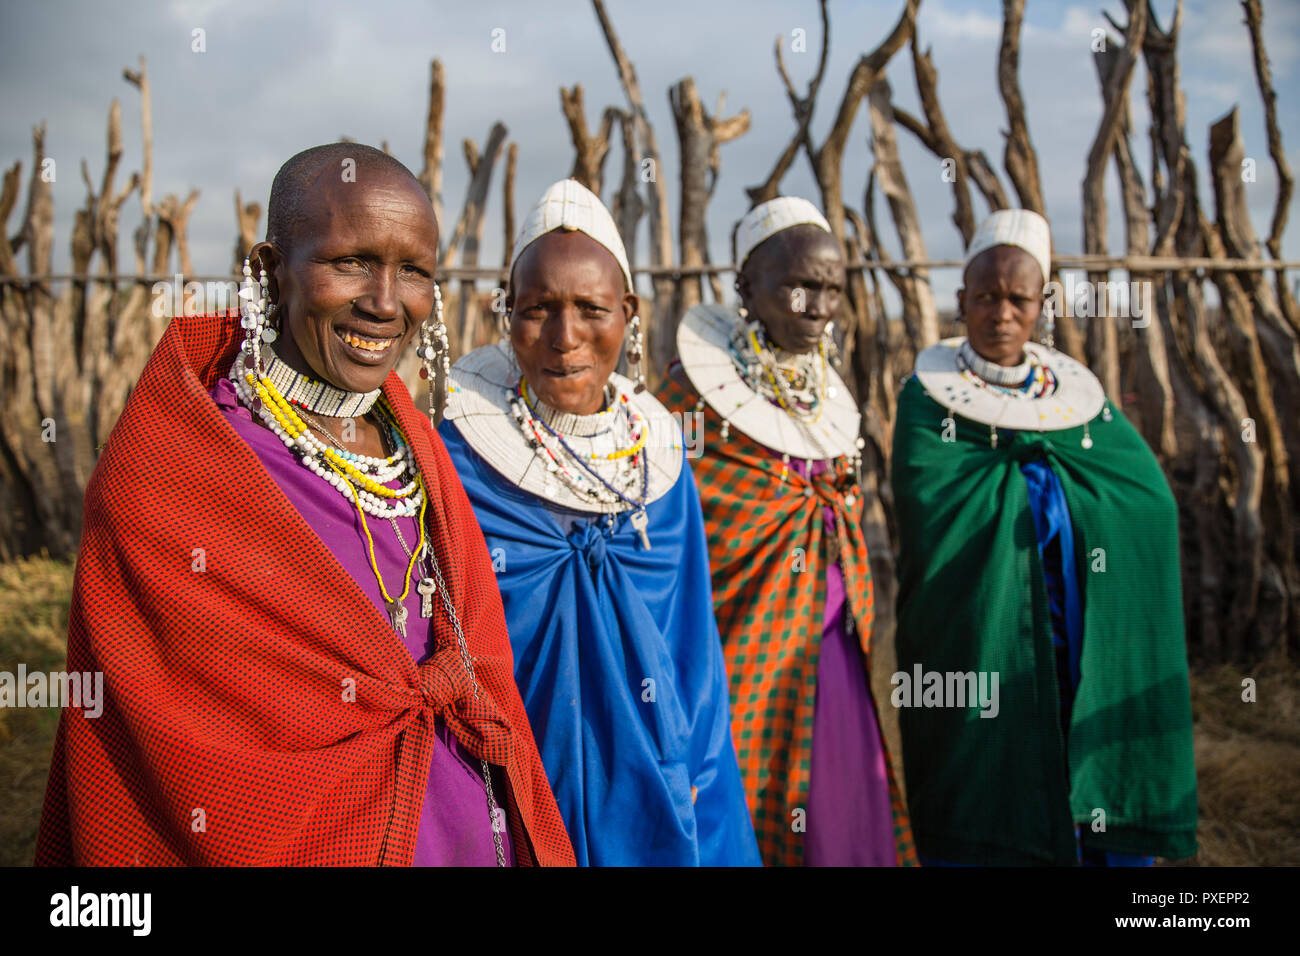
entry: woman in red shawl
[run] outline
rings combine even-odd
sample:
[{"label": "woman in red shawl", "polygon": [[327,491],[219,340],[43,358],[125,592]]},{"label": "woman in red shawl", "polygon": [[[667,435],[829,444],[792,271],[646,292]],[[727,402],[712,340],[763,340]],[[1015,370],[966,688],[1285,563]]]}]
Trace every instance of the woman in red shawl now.
[{"label": "woman in red shawl", "polygon": [[443,445],[392,368],[417,333],[427,375],[445,335],[434,272],[439,229],[429,200],[409,170],[376,149],[343,143],[309,149],[285,163],[271,187],[267,237],[249,255],[239,316],[177,317],[159,342],[111,436],[89,484],[70,618],[69,669],[104,673],[107,703],[100,718],[65,710],[56,742],[37,848],[37,864],[276,864],[573,865],[573,855],[516,689],[502,608],[485,543]]}]

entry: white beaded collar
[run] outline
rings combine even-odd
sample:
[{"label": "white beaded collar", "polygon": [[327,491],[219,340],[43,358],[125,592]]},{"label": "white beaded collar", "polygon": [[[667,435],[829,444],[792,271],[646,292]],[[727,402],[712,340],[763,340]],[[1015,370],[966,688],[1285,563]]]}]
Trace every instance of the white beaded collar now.
[{"label": "white beaded collar", "polygon": [[351,392],[337,388],[323,381],[298,372],[280,358],[269,344],[263,344],[262,353],[268,357],[265,374],[287,400],[301,405],[312,412],[329,417],[348,418],[362,417],[367,414],[381,395],[381,389],[365,392]]},{"label": "white beaded collar", "polygon": [[[521,376],[507,339],[496,344],[481,347],[460,358],[452,367],[444,418],[455,423],[466,442],[512,485],[561,507],[582,512],[615,513],[629,510],[624,502],[605,503],[580,497],[558,478],[535,453],[512,416],[510,402]],[[635,394],[633,382],[614,372],[608,383],[628,398],[631,405],[645,418],[649,432],[645,451],[649,468],[645,505],[663,496],[676,484],[682,469],[682,435],[680,422],[648,391]],[[585,416],[562,414],[536,401],[537,411],[552,427],[563,434],[566,443],[578,454],[613,452],[613,437],[604,426],[608,412]],[[608,479],[617,462],[600,461],[591,463]]]},{"label": "white beaded collar", "polygon": [[915,375],[931,398],[944,407],[972,421],[1007,429],[1038,431],[1055,431],[1077,427],[1090,421],[1102,411],[1106,397],[1100,382],[1086,367],[1063,353],[1032,343],[1025,346],[1028,356],[1044,365],[1056,376],[1057,384],[1053,393],[1037,398],[1023,398],[980,387],[962,374],[958,356],[967,340],[963,336],[944,340],[922,351],[917,357]]},{"label": "white beaded collar", "polygon": [[963,339],[958,348],[960,357],[975,374],[986,381],[1000,386],[1011,387],[1017,386],[1024,382],[1033,369],[1033,362],[1028,353],[1025,353],[1023,361],[1015,366],[1003,366],[988,360],[979,355],[970,344],[969,339]]},{"label": "white beaded collar", "polygon": [[748,385],[737,370],[729,352],[733,334],[741,325],[741,318],[733,308],[712,304],[698,304],[683,316],[676,338],[682,366],[696,391],[714,411],[753,440],[777,452],[807,460],[822,460],[858,454],[860,413],[852,396],[835,369],[828,367],[825,409],[816,423],[803,424]]}]

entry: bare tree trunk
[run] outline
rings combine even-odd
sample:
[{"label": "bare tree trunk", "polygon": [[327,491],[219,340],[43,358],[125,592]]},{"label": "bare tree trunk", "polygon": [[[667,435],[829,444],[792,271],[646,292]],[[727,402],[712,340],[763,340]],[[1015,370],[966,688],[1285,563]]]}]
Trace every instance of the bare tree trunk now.
[{"label": "bare tree trunk", "polygon": [[[687,268],[697,268],[705,263],[707,256],[707,210],[718,170],[720,145],[744,134],[749,129],[750,117],[748,110],[726,119],[708,114],[700,100],[693,78],[687,77],[673,87],[669,97],[674,116],[680,147],[681,188],[679,225],[680,265]],[[703,289],[702,276],[684,276],[677,286],[672,310],[674,333],[677,320],[690,308],[702,301]]]},{"label": "bare tree trunk", "polygon": [[637,229],[639,221],[645,212],[645,205],[638,188],[638,172],[639,168],[635,121],[630,112],[617,111],[616,116],[619,122],[623,146],[623,167],[619,190],[615,195],[611,207],[611,213],[617,225],[630,264],[636,262]]},{"label": "bare tree trunk", "polygon": [[[1018,71],[1021,24],[1023,20],[1024,0],[1003,0],[1003,23],[997,69],[1000,96],[1003,101],[1008,121],[1003,165],[1023,207],[1048,217],[1043,198],[1036,153],[1029,134],[1024,104],[1019,88]],[[1055,338],[1060,349],[1077,360],[1086,361],[1084,338],[1069,312],[1055,317]],[[1053,270],[1049,281],[1060,282],[1059,271]]]},{"label": "bare tree trunk", "polygon": [[1199,371],[1206,386],[1208,398],[1228,439],[1228,450],[1236,465],[1238,480],[1234,512],[1235,544],[1234,578],[1227,620],[1227,657],[1231,660],[1241,659],[1246,637],[1255,618],[1263,560],[1262,525],[1260,511],[1263,484],[1264,456],[1258,444],[1240,440],[1244,421],[1248,416],[1247,405],[1220,362],[1213,346],[1199,282],[1175,279],[1175,288],[1186,302],[1188,323]]},{"label": "bare tree trunk", "polygon": [[998,74],[999,90],[1006,110],[1009,129],[1006,134],[1004,165],[1023,207],[1047,216],[1043,199],[1036,154],[1028,130],[1024,105],[1019,88],[1018,74],[1020,35],[1024,11],[1024,0],[1003,0],[1003,27],[998,59]]},{"label": "bare tree trunk", "polygon": [[[1107,43],[1103,52],[1095,53],[1098,74],[1102,81],[1103,115],[1088,155],[1087,169],[1083,183],[1083,229],[1085,254],[1106,254],[1107,219],[1104,188],[1105,168],[1119,138],[1128,103],[1127,91],[1141,46],[1146,24],[1146,0],[1128,0],[1130,15],[1123,48],[1116,50],[1114,40]],[[1086,339],[1086,348],[1090,366],[1098,376],[1112,401],[1122,406],[1120,383],[1116,321],[1108,296],[1098,295],[1097,309]],[[1105,288],[1109,283],[1106,271],[1088,272],[1088,278],[1095,288]]]},{"label": "bare tree trunk", "polygon": [[[673,254],[667,195],[661,172],[661,161],[652,125],[649,121],[634,68],[623,50],[601,0],[592,0],[594,9],[617,69],[632,115],[638,144],[643,151],[639,166],[640,177],[646,184],[648,195],[651,265],[656,268],[671,265]],[[650,374],[647,379],[648,384],[664,370],[676,351],[675,335],[678,316],[672,315],[674,283],[671,277],[658,276],[653,279],[654,297],[654,314],[645,331]]]},{"label": "bare tree trunk", "polygon": [[234,198],[237,227],[237,236],[234,253],[233,274],[240,274],[243,262],[257,241],[257,233],[262,211],[261,204],[255,201],[243,204],[240,191],[237,187]]},{"label": "bare tree trunk", "polygon": [[815,155],[814,165],[823,200],[823,209],[834,234],[844,244],[846,240],[842,177],[842,165],[844,149],[859,107],[878,79],[883,76],[885,67],[894,54],[908,42],[915,28],[915,18],[919,0],[907,0],[904,11],[888,37],[872,52],[861,57],[852,72],[839,106],[831,131]]},{"label": "bare tree trunk", "polygon": [[[871,269],[872,295],[862,298],[866,317],[854,330],[858,338],[852,350],[851,378],[859,383],[858,399],[866,445],[863,450],[862,476],[864,508],[863,525],[878,611],[874,627],[875,636],[891,634],[895,625],[894,605],[897,587],[895,549],[896,538],[889,520],[892,510],[892,490],[889,484],[889,465],[892,448],[892,427],[896,406],[895,389],[887,356],[888,324],[874,271]],[[846,207],[846,219],[853,227],[855,239],[850,257],[850,263],[870,261],[876,256],[874,232],[855,211]],[[872,186],[868,185],[866,206],[869,210],[873,204]]]},{"label": "bare tree trunk", "polygon": [[[5,471],[14,474],[15,483],[5,496],[11,503],[26,506],[27,510],[6,515],[4,527],[11,537],[5,549],[12,553],[20,546],[38,541],[57,558],[74,553],[80,530],[81,495],[75,484],[75,449],[57,382],[56,365],[59,345],[56,341],[54,302],[48,283],[35,280],[20,297],[5,289],[7,348],[1,356],[0,433]],[[47,275],[50,271],[53,237],[53,201],[44,161],[45,124],[33,128],[33,168],[22,228],[10,245],[26,248],[29,275]]]},{"label": "bare tree trunk", "polygon": [[[1135,323],[1131,333],[1136,337],[1137,373],[1134,384],[1138,393],[1144,435],[1167,467],[1177,453],[1177,442],[1174,424],[1174,392],[1171,382],[1163,325],[1154,318],[1154,295],[1146,299],[1148,311],[1143,318],[1146,327],[1138,328]],[[1114,150],[1114,157],[1121,184],[1126,228],[1126,253],[1130,256],[1146,255],[1149,247],[1148,215],[1143,183],[1132,157],[1129,138],[1130,117],[1126,102]],[[1130,280],[1148,288],[1153,288],[1156,278],[1152,273],[1130,273]]]},{"label": "bare tree trunk", "polygon": [[[463,149],[470,172],[470,181],[463,210],[453,240],[463,236],[461,251],[463,265],[469,269],[477,266],[484,221],[484,215],[493,168],[500,154],[507,135],[506,127],[498,121],[490,130],[481,157],[475,143],[470,139],[463,140]],[[465,353],[477,346],[473,327],[479,318],[475,281],[470,278],[461,282],[457,340],[453,345],[453,352]],[[454,262],[455,249],[449,245],[445,257],[448,265]]]},{"label": "bare tree trunk", "polygon": [[[1176,272],[1157,288],[1157,314],[1162,324],[1176,399],[1175,426],[1187,440],[1179,443],[1179,463],[1171,468],[1183,522],[1185,593],[1197,595],[1197,605],[1188,604],[1196,654],[1210,660],[1231,659],[1243,644],[1257,601],[1262,561],[1259,514],[1260,457],[1257,446],[1241,442],[1241,417],[1233,417],[1245,403],[1228,380],[1214,351],[1204,314],[1199,280],[1189,271]],[[1151,116],[1153,211],[1155,226],[1153,252],[1157,255],[1197,256],[1204,251],[1195,167],[1185,136],[1185,99],[1180,84],[1177,46],[1183,3],[1178,0],[1169,31],[1162,30],[1150,10],[1142,47],[1148,75],[1148,100]],[[1190,486],[1178,477],[1190,472],[1195,476]]]},{"label": "bare tree trunk", "polygon": [[192,189],[183,203],[175,194],[168,194],[157,207],[158,219],[158,239],[153,266],[153,274],[158,275],[166,274],[171,244],[175,243],[177,249],[179,270],[182,275],[188,276],[194,273],[189,253],[187,233],[189,217],[200,194],[198,189]]},{"label": "bare tree trunk", "polygon": [[779,157],[772,171],[762,185],[748,188],[747,192],[752,207],[779,196],[780,184],[792,164],[797,153],[802,145],[811,163],[814,153],[809,131],[817,94],[823,78],[828,58],[830,37],[829,15],[826,0],[819,0],[822,29],[822,43],[817,68],[808,86],[808,93],[803,98],[797,95],[785,66],[783,54],[784,35],[778,35],[775,44],[775,55],[778,72],[782,80],[793,109],[796,122],[796,131]]},{"label": "bare tree trunk", "polygon": [[138,57],[139,69],[134,71],[124,67],[123,77],[140,92],[143,159],[140,183],[140,194],[142,213],[142,220],[134,235],[137,274],[144,274],[148,241],[151,234],[155,210],[152,191],[153,177],[151,97],[145,56]]},{"label": "bare tree trunk", "polygon": [[[902,246],[904,258],[912,260],[926,260],[928,255],[915,206],[898,154],[890,101],[892,88],[882,75],[872,87],[868,99],[868,109],[872,133],[872,146],[876,157],[873,174],[887,200]],[[904,299],[904,319],[908,336],[914,350],[918,352],[939,341],[938,314],[929,280],[929,270],[922,268],[912,268],[900,289]]]},{"label": "bare tree trunk", "polygon": [[586,120],[583,90],[581,86],[576,84],[570,89],[560,88],[562,110],[568,124],[575,151],[574,165],[570,176],[599,196],[602,190],[604,164],[608,153],[613,122],[616,112],[613,108],[605,109],[598,132],[594,136],[590,133]]},{"label": "bare tree trunk", "polygon": [[964,246],[969,246],[976,227],[968,184],[969,175],[965,151],[958,147],[949,129],[938,99],[938,76],[929,51],[921,52],[918,39],[914,32],[911,43],[915,78],[923,111],[937,147],[936,155],[952,165],[945,171],[945,179],[950,173],[955,202],[953,221],[962,237]]},{"label": "bare tree trunk", "polygon": [[3,186],[0,190],[0,277],[18,274],[15,258],[15,248],[8,238],[7,225],[8,219],[16,205],[18,194],[21,188],[21,161],[16,161],[11,167],[5,170],[3,178]]},{"label": "bare tree trunk", "polygon": [[972,178],[984,197],[990,212],[1009,208],[1009,202],[996,173],[982,150],[966,151],[965,156],[968,170]]},{"label": "bare tree trunk", "polygon": [[[822,206],[832,232],[844,247],[846,262],[850,257],[846,231],[846,218],[842,175],[843,153],[859,108],[877,79],[881,77],[889,60],[908,42],[915,28],[915,18],[919,0],[908,0],[898,20],[889,34],[874,50],[860,57],[849,77],[831,129],[822,145],[813,155],[813,166],[822,196]],[[860,273],[850,275],[845,312],[843,368],[855,368],[854,350],[858,342],[866,340],[863,331],[869,320],[866,284]],[[849,386],[858,397],[867,392],[868,383],[855,381],[850,374]]]},{"label": "bare tree trunk", "polygon": [[[1296,566],[1290,462],[1296,460],[1289,452],[1283,422],[1300,422],[1300,346],[1281,313],[1272,290],[1261,272],[1253,272],[1244,279],[1234,274],[1216,273],[1213,277],[1231,321],[1229,327],[1248,401],[1267,455],[1268,466],[1264,517],[1271,531],[1269,552],[1277,571],[1264,570],[1263,582],[1276,582],[1285,592],[1270,599],[1262,595],[1261,604],[1277,617],[1258,620],[1254,631],[1262,646],[1251,650],[1269,652],[1277,641],[1300,642],[1300,623],[1288,608],[1300,605],[1300,570]],[[1244,151],[1236,108],[1210,128],[1210,162],[1215,189],[1217,230],[1206,227],[1208,254],[1260,260],[1260,249],[1251,224],[1241,174]],[[1292,448],[1297,444],[1296,429],[1291,429]]]},{"label": "bare tree trunk", "polygon": [[515,181],[518,153],[518,143],[512,142],[508,145],[503,186],[503,255],[502,268],[509,271],[513,258],[513,246],[516,239],[515,212]]},{"label": "bare tree trunk", "polygon": [[440,240],[445,242],[442,187],[444,149],[443,144],[443,121],[445,90],[445,72],[442,62],[436,58],[431,62],[429,104],[426,118],[423,151],[423,166],[418,179],[431,200],[440,231]]},{"label": "bare tree trunk", "polygon": [[1294,189],[1294,179],[1287,160],[1277,120],[1277,95],[1272,83],[1270,66],[1262,37],[1262,10],[1260,0],[1241,0],[1250,34],[1254,65],[1264,107],[1269,152],[1276,169],[1279,185],[1270,231],[1266,244],[1272,259],[1282,259],[1281,242],[1288,218],[1291,197]]}]

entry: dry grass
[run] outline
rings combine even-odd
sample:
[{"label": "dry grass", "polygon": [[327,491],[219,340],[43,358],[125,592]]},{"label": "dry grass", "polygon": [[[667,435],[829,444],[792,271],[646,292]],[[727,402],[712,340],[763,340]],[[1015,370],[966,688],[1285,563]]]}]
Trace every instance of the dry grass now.
[{"label": "dry grass", "polygon": [[[1195,752],[1198,773],[1200,824],[1198,829],[1199,855],[1193,862],[1202,865],[1300,865],[1300,754],[1300,669],[1291,661],[1273,660],[1252,668],[1226,666],[1194,675],[1192,686],[1193,713],[1196,724]],[[1256,703],[1244,703],[1242,681],[1248,677],[1256,680]]]},{"label": "dry grass", "polygon": [[[73,576],[73,564],[37,558],[0,565],[0,670],[14,673],[19,662],[25,663],[29,671],[63,670],[66,662],[67,615]],[[0,866],[28,865],[33,858],[41,808],[59,713],[58,709],[0,709],[0,817]]]},{"label": "dry grass", "polygon": [[[1192,691],[1200,807],[1199,854],[1189,865],[1300,865],[1300,741],[1300,669],[1293,663],[1276,659],[1252,669],[1225,667],[1192,673]],[[31,559],[0,566],[0,671],[13,672],[21,660],[30,671],[63,669],[73,566],[69,563]],[[0,710],[0,866],[28,865],[32,860],[58,711],[50,709]],[[873,688],[878,700],[888,700],[890,674],[895,670],[891,640],[882,641],[873,656]],[[888,744],[898,754],[897,712],[887,705],[880,709]],[[1243,703],[1241,681],[1247,676],[1256,680],[1256,703]]]}]

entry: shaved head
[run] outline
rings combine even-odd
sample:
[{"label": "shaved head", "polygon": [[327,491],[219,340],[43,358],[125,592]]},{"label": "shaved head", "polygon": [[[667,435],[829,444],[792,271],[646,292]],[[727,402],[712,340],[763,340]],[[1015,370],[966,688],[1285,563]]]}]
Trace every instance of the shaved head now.
[{"label": "shaved head", "polygon": [[368,173],[380,173],[405,177],[423,191],[416,177],[402,163],[378,149],[357,143],[339,142],[312,147],[296,154],[283,164],[274,178],[268,203],[267,240],[286,250],[292,247],[298,229],[310,216],[312,195],[323,177],[348,175],[362,182]]},{"label": "shaved head", "polygon": [[806,353],[815,350],[823,333],[838,311],[846,280],[842,251],[837,238],[815,224],[800,224],[773,234],[754,248],[744,262],[737,280],[737,288],[748,311],[760,321],[769,338],[780,348],[789,352]]}]

